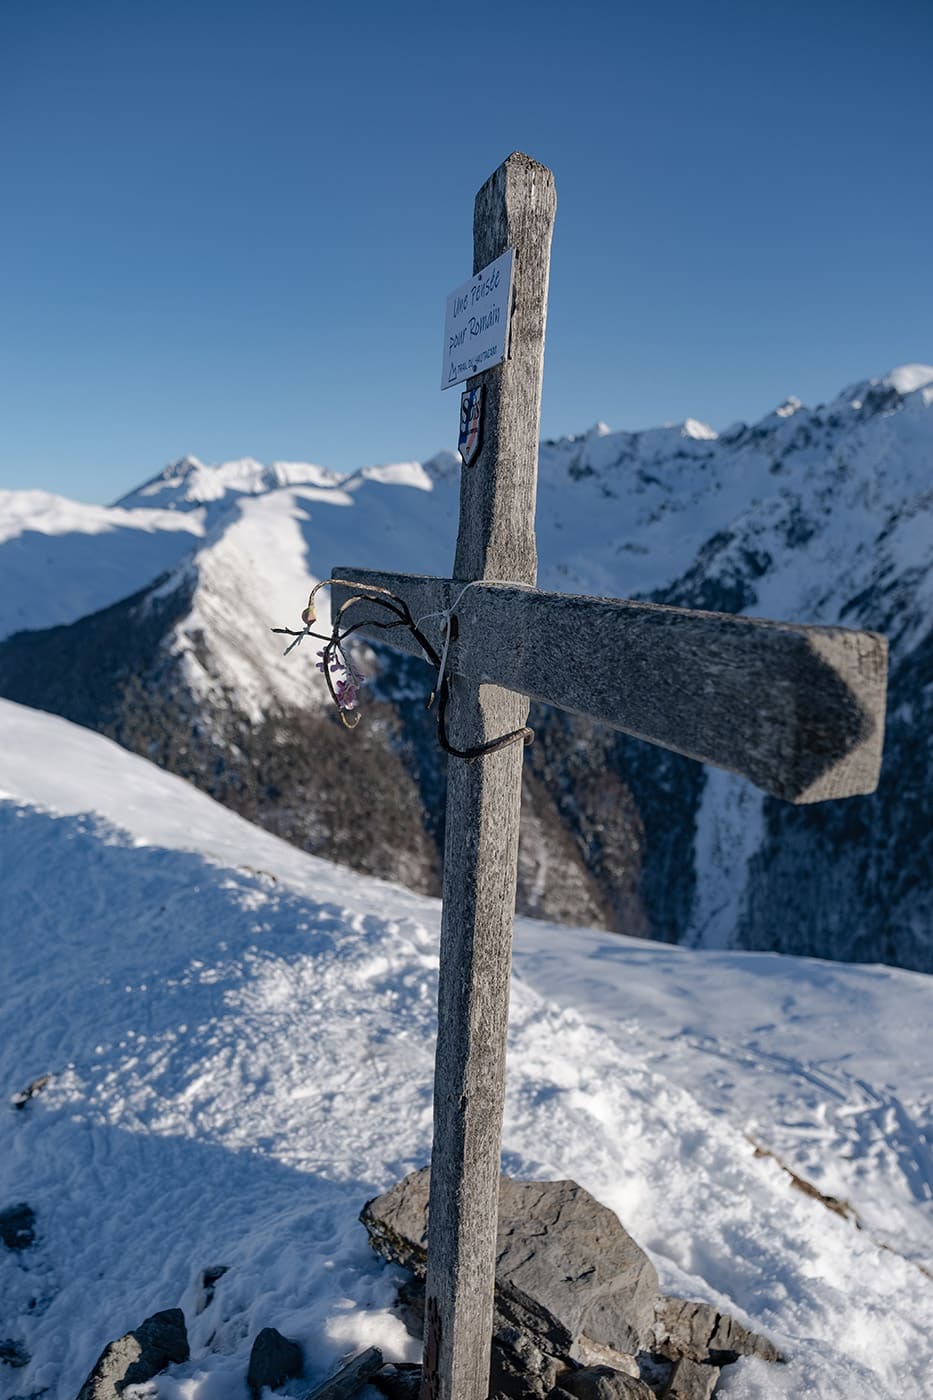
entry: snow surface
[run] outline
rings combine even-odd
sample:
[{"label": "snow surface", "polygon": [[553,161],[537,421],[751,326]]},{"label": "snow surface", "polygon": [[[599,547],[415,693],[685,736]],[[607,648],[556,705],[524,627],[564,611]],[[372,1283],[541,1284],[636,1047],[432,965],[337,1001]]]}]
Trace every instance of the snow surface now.
[{"label": "snow surface", "polygon": [[[171,1369],[147,1392],[166,1400],[241,1400],[251,1337],[270,1324],[303,1343],[307,1383],[322,1379],[344,1355],[375,1342],[394,1360],[418,1356],[391,1307],[399,1271],[374,1256],[356,1217],[364,1201],[428,1159],[439,904],[303,855],[143,760],[62,720],[0,701],[0,820],[5,858],[0,1068],[9,1095],[49,1072],[52,1081],[20,1110],[0,1114],[0,1205],[26,1199],[38,1213],[38,1242],[22,1254],[0,1251],[0,1335],[23,1341],[33,1358],[23,1371],[0,1368],[0,1393],[71,1400],[104,1343],[162,1307],[185,1308],[193,1359]],[[933,1364],[932,1073],[927,1052],[933,980],[917,973],[758,954],[700,951],[517,920],[503,1164],[520,1177],[574,1177],[614,1210],[652,1255],[666,1290],[712,1300],[770,1335],[790,1360],[781,1368],[744,1360],[722,1373],[725,1396],[885,1400],[924,1393]],[[792,1188],[786,1171],[752,1144],[777,1154],[823,1191],[849,1200],[863,1229]],[[212,1264],[229,1265],[212,1302],[198,1313],[198,1273]]]},{"label": "snow surface", "polygon": [[183,517],[171,511],[96,506],[75,502],[45,491],[4,491],[0,491],[0,553],[4,586],[0,590],[0,639],[19,630],[67,624],[141,589],[186,554],[204,532],[203,514],[197,513]]},{"label": "snow surface", "polygon": [[[650,596],[671,587],[712,540],[719,542],[712,573],[749,576],[749,558],[761,562],[752,597],[740,609],[754,616],[876,627],[891,634],[889,620],[852,613],[853,600],[883,595],[892,578],[910,577],[914,634],[891,640],[908,645],[933,611],[933,529],[930,522],[929,467],[933,444],[933,368],[911,364],[849,387],[831,403],[810,411],[793,397],[752,428],[740,424],[719,435],[696,419],[639,433],[612,432],[601,422],[584,435],[541,445],[536,528],[542,588],[617,597]],[[83,507],[38,493],[0,493],[0,637],[17,627],[47,627],[117,601],[170,568],[169,589],[186,579],[195,585],[191,610],[166,643],[183,657],[194,694],[210,699],[232,692],[243,712],[256,719],[273,704],[328,704],[310,644],[293,653],[285,667],[272,625],[296,625],[311,586],[340,564],[449,575],[455,546],[459,494],[456,458],[443,453],[430,461],[364,467],[344,478],[314,463],[259,463],[250,457],[209,466],[191,456],[173,464],[114,508]],[[736,778],[721,791],[730,803],[742,780]],[[714,942],[725,937],[723,924],[708,927]]]},{"label": "snow surface", "polygon": [[175,511],[189,511],[203,505],[224,504],[230,496],[259,494],[292,484],[333,485],[341,479],[336,472],[316,464],[292,462],[274,462],[267,466],[251,458],[238,459],[211,466],[190,455],[168,466],[153,479],[117,502],[117,506],[132,508],[155,505]]},{"label": "snow surface", "polygon": [[683,436],[699,440],[717,440],[718,434],[710,426],[698,420],[688,417],[684,422],[682,429]]},{"label": "snow surface", "polygon": [[933,366],[918,364],[908,364],[895,369],[886,377],[885,382],[895,389],[900,395],[906,395],[933,384]]},{"label": "snow surface", "polygon": [[[908,645],[933,609],[933,540],[928,493],[933,433],[933,404],[925,396],[922,367],[911,366],[850,388],[829,405],[810,411],[791,398],[754,428],[719,436],[696,420],[640,433],[613,433],[600,423],[583,437],[542,444],[536,521],[540,587],[614,597],[651,596],[672,586],[713,538],[721,542],[720,574],[747,574],[749,557],[763,561],[746,613],[779,619],[874,626],[890,633],[889,619],[852,615],[851,604],[885,580],[910,574],[915,634],[891,640]],[[259,716],[273,700],[294,704],[327,703],[310,645],[293,654],[284,668],[269,626],[295,624],[312,583],[327,576],[336,564],[448,576],[454,552],[459,496],[456,470],[449,458],[364,468],[339,482],[225,497],[229,504],[192,560],[198,583],[192,612],[176,626],[172,646],[191,656],[189,680],[196,693],[209,694],[222,676],[247,714]],[[901,397],[896,410],[866,413],[864,400],[895,387]],[[726,808],[734,805],[743,780],[733,779],[720,789]],[[714,943],[727,937],[725,919],[706,925]],[[229,463],[216,468],[218,484],[230,480]],[[713,824],[729,821],[708,804]],[[205,636],[211,661],[202,666]]]},{"label": "snow surface", "polygon": [[[238,499],[222,516],[192,559],[181,564],[163,587],[169,590],[194,571],[195,587],[192,607],[173,631],[168,646],[185,657],[188,681],[196,695],[210,695],[221,686],[233,689],[242,710],[258,720],[274,700],[303,707],[330,703],[316,667],[318,643],[307,642],[281,662],[286,638],[272,636],[273,626],[298,626],[311,586],[340,566],[380,561],[381,568],[446,575],[450,566],[459,500],[458,482],[432,479],[418,463],[393,467],[365,469],[336,486],[324,488],[301,486]],[[325,592],[318,602],[319,631],[329,627],[329,598]],[[203,666],[205,637],[209,648],[210,668]]]}]

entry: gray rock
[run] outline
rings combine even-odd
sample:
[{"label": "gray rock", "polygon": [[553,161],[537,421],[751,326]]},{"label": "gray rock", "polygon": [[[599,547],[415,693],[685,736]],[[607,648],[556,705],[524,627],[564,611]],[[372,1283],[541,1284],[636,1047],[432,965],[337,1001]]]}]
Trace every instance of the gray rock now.
[{"label": "gray rock", "polygon": [[35,1242],[35,1212],[27,1203],[22,1202],[0,1211],[0,1241],[9,1249],[20,1251],[30,1247]]},{"label": "gray rock", "polygon": [[254,1339],[248,1364],[247,1383],[254,1400],[258,1400],[264,1386],[274,1389],[291,1379],[299,1377],[303,1369],[304,1360],[301,1348],[297,1342],[286,1338],[273,1327],[268,1327],[261,1330]]},{"label": "gray rock", "polygon": [[421,1386],[422,1368],[420,1364],[408,1363],[395,1363],[384,1367],[367,1382],[389,1400],[419,1400]]},{"label": "gray rock", "polygon": [[[716,1384],[719,1368],[745,1354],[780,1361],[774,1345],[708,1304],[657,1295],[657,1275],[650,1261],[612,1213],[574,1182],[525,1182],[501,1177],[496,1272],[495,1317],[490,1379],[490,1400],[606,1400],[667,1395],[673,1400],[705,1400]],[[377,1251],[418,1276],[399,1290],[403,1316],[416,1336],[422,1331],[430,1169],[423,1168],[365,1206],[361,1216]]]},{"label": "gray rock", "polygon": [[[522,1329],[555,1353],[566,1354],[580,1334],[623,1352],[637,1352],[650,1337],[654,1323],[657,1276],[650,1260],[607,1208],[574,1182],[524,1182],[501,1178],[496,1272],[497,1310],[504,1320]],[[425,1272],[429,1168],[423,1168],[365,1206],[361,1216],[375,1246],[383,1255],[419,1273]]]},{"label": "gray rock", "polygon": [[494,1333],[491,1350],[489,1395],[491,1400],[543,1400],[553,1387],[561,1367],[556,1358],[538,1347],[525,1332],[514,1326],[500,1327]]},{"label": "gray rock", "polygon": [[385,1193],[366,1202],[359,1217],[368,1232],[373,1247],[386,1258],[403,1266],[421,1277],[425,1275],[427,1255],[427,1228],[430,1176],[430,1168],[426,1167],[409,1175]]},{"label": "gray rock", "polygon": [[422,1341],[424,1336],[425,1302],[425,1278],[416,1276],[402,1281],[398,1287],[396,1308],[401,1320],[412,1337]]},{"label": "gray rock", "polygon": [[15,1368],[20,1368],[26,1366],[31,1358],[29,1353],[23,1344],[11,1338],[0,1340],[0,1363]]},{"label": "gray rock", "polygon": [[657,1315],[655,1329],[655,1344],[658,1351],[674,1360],[684,1357],[694,1362],[709,1363],[719,1366],[733,1362],[741,1355],[754,1355],[773,1363],[782,1359],[779,1352],[769,1340],[749,1330],[729,1315],[706,1303],[662,1296],[657,1301]]},{"label": "gray rock", "polygon": [[703,1364],[683,1356],[675,1365],[669,1382],[663,1393],[662,1400],[708,1400],[713,1395],[720,1373],[718,1366]]},{"label": "gray rock", "polygon": [[[494,1332],[492,1340],[490,1366],[490,1400],[542,1400],[553,1384],[564,1358],[559,1361],[548,1352],[535,1345],[534,1339],[515,1325],[514,1319],[504,1316],[498,1298],[494,1313]],[[423,1279],[414,1278],[403,1282],[398,1289],[398,1312],[410,1335],[421,1341],[424,1331],[425,1288]],[[378,1387],[380,1378],[376,1377],[373,1382]]]},{"label": "gray rock", "polygon": [[146,1383],[170,1364],[188,1360],[189,1350],[184,1316],[181,1309],[175,1308],[157,1313],[146,1319],[139,1327],[106,1346],[78,1394],[77,1400],[119,1400],[126,1385]]},{"label": "gray rock", "polygon": [[21,1110],[32,1099],[38,1096],[48,1085],[52,1079],[51,1074],[44,1074],[31,1082],[26,1088],[12,1096],[11,1102],[14,1108]]},{"label": "gray rock", "polygon": [[606,1366],[584,1368],[562,1374],[558,1386],[548,1395],[547,1400],[593,1400],[655,1400],[654,1392],[640,1379]]},{"label": "gray rock", "polygon": [[613,1347],[595,1342],[584,1334],[575,1340],[571,1353],[571,1359],[583,1367],[606,1366],[633,1376],[640,1376],[642,1362],[633,1354],[620,1352]]},{"label": "gray rock", "polygon": [[585,1336],[622,1352],[637,1352],[650,1335],[654,1320],[658,1281],[654,1266],[611,1211],[574,1182],[521,1182],[503,1177],[500,1194],[496,1273],[499,1286],[518,1298],[531,1300],[559,1320],[572,1339]]},{"label": "gray rock", "polygon": [[384,1362],[383,1354],[378,1347],[370,1347],[346,1363],[337,1373],[305,1395],[302,1400],[351,1400],[375,1374],[382,1370]]},{"label": "gray rock", "polygon": [[195,1310],[198,1316],[212,1303],[217,1282],[229,1271],[229,1266],[223,1265],[214,1265],[202,1269],[198,1277]]}]

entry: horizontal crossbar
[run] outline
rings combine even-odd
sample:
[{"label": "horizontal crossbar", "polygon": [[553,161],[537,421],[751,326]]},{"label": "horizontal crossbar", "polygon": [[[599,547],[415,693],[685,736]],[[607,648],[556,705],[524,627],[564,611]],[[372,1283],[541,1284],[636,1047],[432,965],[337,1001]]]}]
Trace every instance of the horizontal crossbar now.
[{"label": "horizontal crossbar", "polygon": [[[454,604],[458,624],[447,662],[452,672],[481,683],[490,683],[603,722],[643,740],[742,775],[768,793],[794,803],[808,803],[873,792],[878,783],[883,740],[888,646],[882,635],[836,627],[808,626],[620,600],[553,593],[510,583],[465,582],[341,567],[333,577],[379,586],[404,599],[427,638],[440,648],[443,629],[439,615]],[[363,634],[409,653],[421,654],[418,644],[404,628],[387,633],[363,627]],[[386,618],[373,604],[357,603],[344,615],[346,624]],[[354,590],[335,588],[335,604],[346,600]]]}]

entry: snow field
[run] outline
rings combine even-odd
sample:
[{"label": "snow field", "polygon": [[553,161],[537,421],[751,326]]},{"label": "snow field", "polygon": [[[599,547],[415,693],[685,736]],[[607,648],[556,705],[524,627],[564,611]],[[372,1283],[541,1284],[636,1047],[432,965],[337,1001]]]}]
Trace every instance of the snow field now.
[{"label": "snow field", "polygon": [[[24,1109],[0,1113],[0,1205],[26,1199],[37,1209],[39,1240],[21,1255],[0,1251],[0,1333],[21,1339],[34,1358],[23,1371],[0,1370],[2,1400],[47,1388],[51,1400],[71,1400],[103,1344],[160,1307],[184,1306],[193,1358],[155,1383],[161,1400],[219,1400],[242,1395],[250,1339],[266,1324],[302,1341],[308,1382],[323,1378],[343,1355],[375,1342],[393,1359],[414,1359],[419,1351],[390,1310],[398,1273],[375,1257],[356,1218],[365,1200],[429,1157],[438,903],[306,857],[110,742],[51,717],[0,702],[0,849],[4,850],[4,977],[0,1071],[8,1096],[47,1072],[54,1078]],[[735,1397],[889,1397],[921,1393],[933,1361],[933,1302],[927,1269],[933,1259],[928,1137],[933,1084],[922,1053],[933,988],[921,974],[749,954],[702,952],[518,920],[503,1165],[517,1176],[574,1177],[612,1208],[657,1262],[663,1288],[716,1302],[769,1334],[790,1358],[785,1368],[744,1361],[725,1371],[720,1392]],[[795,1190],[776,1160],[756,1157],[750,1136],[861,1212],[863,1231]],[[210,1305],[197,1312],[200,1269],[228,1264]]]}]

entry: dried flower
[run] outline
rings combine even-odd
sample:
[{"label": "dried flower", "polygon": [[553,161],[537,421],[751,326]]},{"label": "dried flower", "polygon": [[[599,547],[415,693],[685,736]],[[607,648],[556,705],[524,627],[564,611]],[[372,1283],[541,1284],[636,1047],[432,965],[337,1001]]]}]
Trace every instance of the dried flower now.
[{"label": "dried flower", "polygon": [[365,683],[365,678],[357,672],[341,651],[328,646],[318,651],[319,661],[316,668],[323,673],[330,671],[332,692],[340,709],[348,712],[357,708],[359,690]]},{"label": "dried flower", "polygon": [[[327,643],[318,653],[317,669],[324,674],[330,692],[337,705],[342,723],[347,728],[355,728],[361,717],[357,713],[349,720],[346,713],[357,709],[360,687],[366,683],[347,658],[342,648],[344,640],[363,626],[364,622],[356,622],[341,630],[341,621],[348,608],[364,600],[383,610],[383,619],[369,621],[367,625],[387,630],[402,626],[408,629],[429,661],[438,668],[437,684],[425,707],[430,709],[438,695],[438,738],[443,749],[453,756],[468,760],[476,759],[519,741],[527,745],[533,741],[533,731],[525,726],[483,744],[462,750],[451,744],[447,736],[445,715],[449,692],[449,680],[446,674],[447,649],[451,634],[451,620],[460,597],[440,615],[446,628],[443,653],[438,653],[420,629],[421,619],[415,620],[404,600],[377,585],[332,578],[314,584],[306,609],[301,614],[303,629],[300,633],[288,627],[271,629],[293,639],[284,651],[286,655],[297,646],[304,636],[312,636]],[[336,585],[355,591],[356,595],[345,600],[335,612],[329,637],[310,629],[316,619],[315,596],[320,589]]]},{"label": "dried flower", "polygon": [[344,710],[351,711],[356,708],[358,701],[358,692],[357,685],[352,677],[335,680],[335,691],[339,707]]},{"label": "dried flower", "polygon": [[327,649],[321,649],[316,654],[322,659],[316,665],[316,669],[323,674],[327,668],[332,673],[347,669],[345,662],[332,655],[330,661],[328,668],[326,664],[326,653]]}]

